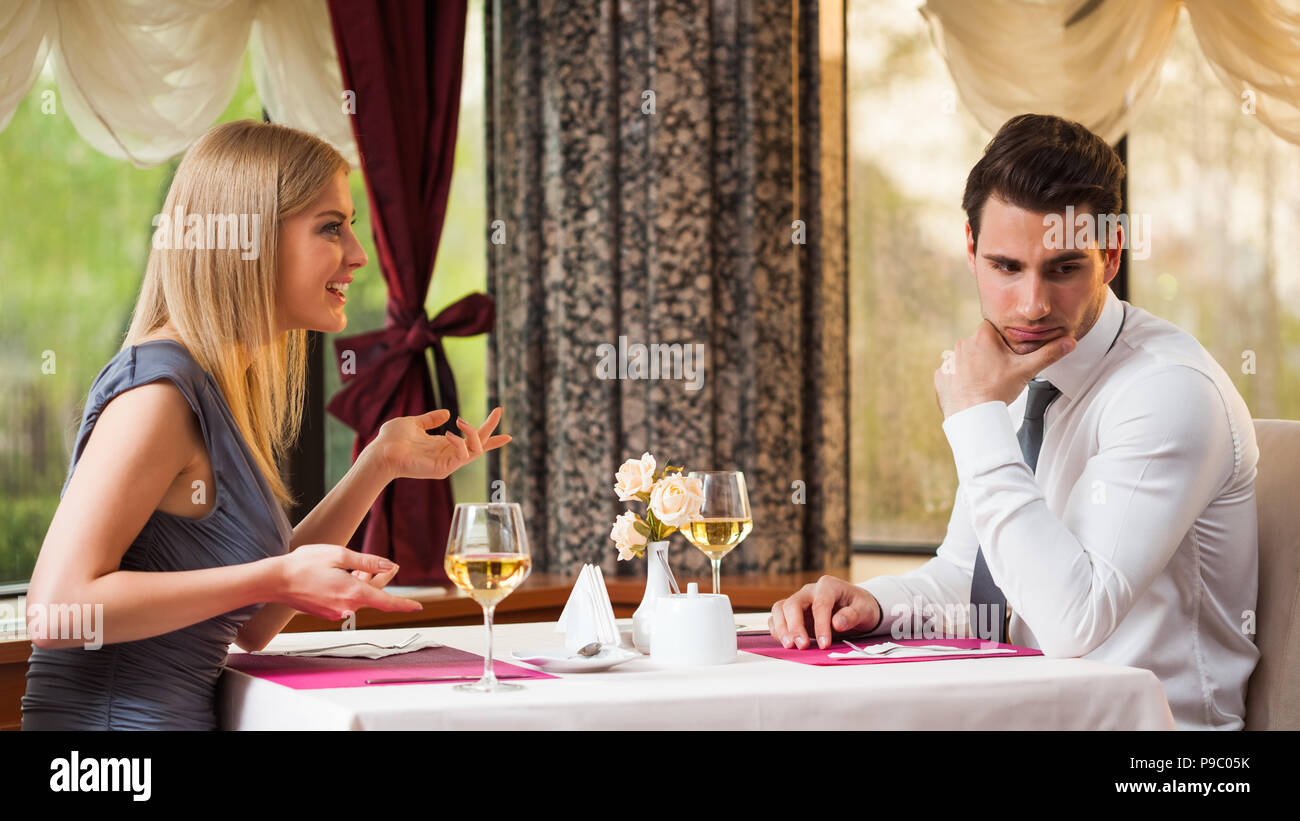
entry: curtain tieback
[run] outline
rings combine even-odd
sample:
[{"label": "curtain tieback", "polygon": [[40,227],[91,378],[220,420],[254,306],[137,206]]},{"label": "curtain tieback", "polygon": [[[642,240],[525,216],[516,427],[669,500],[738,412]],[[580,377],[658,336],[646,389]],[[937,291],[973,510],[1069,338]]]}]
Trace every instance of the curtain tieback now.
[{"label": "curtain tieback", "polygon": [[471,336],[489,332],[494,324],[494,300],[484,293],[472,293],[447,307],[430,321],[423,309],[395,308],[390,302],[386,328],[334,340],[342,387],[329,403],[327,410],[364,437],[371,437],[382,423],[385,410],[393,406],[393,398],[409,372],[424,367],[423,351],[432,347],[440,405],[452,414],[441,430],[457,431],[455,420],[459,414],[458,399],[453,375],[442,345],[442,338]]}]

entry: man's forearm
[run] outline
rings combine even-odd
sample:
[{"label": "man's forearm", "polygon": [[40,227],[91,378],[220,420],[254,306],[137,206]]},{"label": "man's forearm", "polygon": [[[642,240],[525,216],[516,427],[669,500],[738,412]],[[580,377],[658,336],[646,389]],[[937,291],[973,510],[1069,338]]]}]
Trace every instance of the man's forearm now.
[{"label": "man's forearm", "polygon": [[946,635],[963,634],[970,577],[944,555],[955,548],[957,541],[950,541],[940,546],[939,553],[924,565],[902,574],[878,576],[859,584],[874,597],[880,610],[881,620],[869,631],[870,635],[892,634],[896,637],[921,638],[913,635],[918,624],[923,628],[928,620],[934,629]]}]

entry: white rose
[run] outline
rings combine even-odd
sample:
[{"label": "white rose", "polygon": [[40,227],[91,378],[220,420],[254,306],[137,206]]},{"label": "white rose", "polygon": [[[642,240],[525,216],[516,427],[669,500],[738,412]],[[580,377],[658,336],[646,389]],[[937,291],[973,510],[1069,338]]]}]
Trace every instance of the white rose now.
[{"label": "white rose", "polygon": [[620,501],[631,501],[636,500],[638,494],[650,492],[653,485],[653,477],[656,467],[655,458],[647,452],[639,460],[629,459],[619,468],[616,474],[616,484],[614,488]]},{"label": "white rose", "polygon": [[698,478],[686,477],[678,473],[661,479],[652,489],[649,505],[656,518],[669,527],[682,528],[697,517],[703,505],[704,500],[702,484]]},{"label": "white rose", "polygon": [[628,560],[639,555],[638,547],[644,548],[647,538],[636,530],[635,525],[639,519],[634,512],[629,511],[622,514],[615,520],[610,537],[614,541],[619,552],[619,560]]}]

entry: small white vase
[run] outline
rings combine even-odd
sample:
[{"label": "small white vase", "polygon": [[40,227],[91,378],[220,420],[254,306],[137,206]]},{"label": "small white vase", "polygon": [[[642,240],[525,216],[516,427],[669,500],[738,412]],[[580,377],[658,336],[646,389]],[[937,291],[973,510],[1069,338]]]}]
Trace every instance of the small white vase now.
[{"label": "small white vase", "polygon": [[648,543],[646,547],[647,579],[642,601],[633,616],[633,642],[636,649],[645,654],[650,654],[653,623],[657,600],[662,596],[672,593],[670,568],[667,561],[669,540]]}]

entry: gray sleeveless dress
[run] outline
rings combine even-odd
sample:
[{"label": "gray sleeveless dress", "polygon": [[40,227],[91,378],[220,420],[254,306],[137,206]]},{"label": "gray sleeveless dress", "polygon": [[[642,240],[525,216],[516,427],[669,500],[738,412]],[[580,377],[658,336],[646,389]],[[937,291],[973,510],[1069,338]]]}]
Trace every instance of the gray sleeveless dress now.
[{"label": "gray sleeveless dress", "polygon": [[[121,560],[122,570],[161,572],[191,570],[245,563],[288,552],[292,528],[246,445],[214,378],[200,367],[183,345],[160,339],[121,350],[97,376],[89,392],[64,493],[100,413],[109,400],[125,390],[166,378],[177,386],[198,416],[214,472],[213,510],[196,520],[155,510]],[[214,730],[219,726],[215,708],[217,682],[238,629],[263,606],[257,603],[157,637],[85,649],[81,647],[50,649],[32,648],[22,706],[23,730],[162,729],[171,730]]]}]

